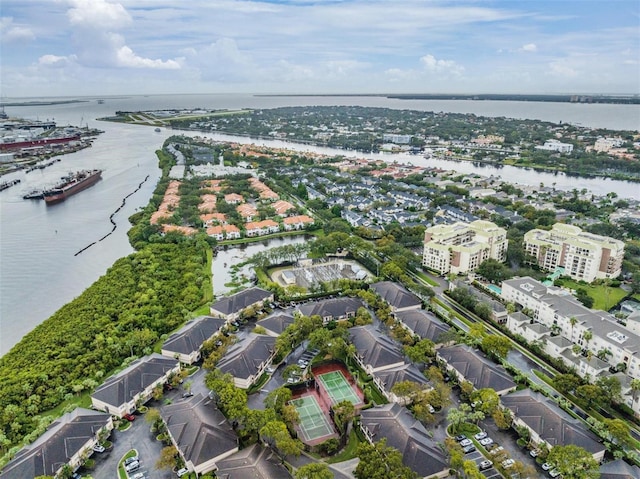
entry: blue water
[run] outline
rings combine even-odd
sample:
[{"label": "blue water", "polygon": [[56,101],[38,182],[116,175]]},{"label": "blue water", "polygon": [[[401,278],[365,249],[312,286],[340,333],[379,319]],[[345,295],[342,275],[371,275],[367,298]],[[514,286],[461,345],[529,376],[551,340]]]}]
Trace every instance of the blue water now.
[{"label": "blue water", "polygon": [[495,293],[499,295],[501,295],[501,288],[495,285],[491,284],[487,286],[488,289]]}]

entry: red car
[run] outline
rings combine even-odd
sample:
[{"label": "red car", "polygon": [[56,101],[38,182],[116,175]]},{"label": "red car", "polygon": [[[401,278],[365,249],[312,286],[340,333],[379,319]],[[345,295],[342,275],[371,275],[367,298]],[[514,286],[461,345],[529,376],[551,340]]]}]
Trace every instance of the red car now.
[{"label": "red car", "polygon": [[123,417],[123,418],[128,420],[129,421],[133,421],[135,420],[135,416],[131,414],[125,414]]}]

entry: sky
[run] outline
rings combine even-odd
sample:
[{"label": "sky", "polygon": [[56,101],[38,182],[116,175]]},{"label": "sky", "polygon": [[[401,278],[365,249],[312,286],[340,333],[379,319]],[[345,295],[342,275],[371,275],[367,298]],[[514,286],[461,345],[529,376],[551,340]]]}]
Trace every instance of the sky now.
[{"label": "sky", "polygon": [[640,94],[640,0],[555,0],[551,1],[425,0],[2,0],[0,7],[0,97],[5,98],[60,96],[194,93],[334,94],[417,93],[497,93]]}]

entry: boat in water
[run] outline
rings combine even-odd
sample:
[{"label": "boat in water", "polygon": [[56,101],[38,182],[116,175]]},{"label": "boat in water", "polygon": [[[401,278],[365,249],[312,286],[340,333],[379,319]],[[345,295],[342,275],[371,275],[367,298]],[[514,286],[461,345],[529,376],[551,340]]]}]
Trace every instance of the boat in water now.
[{"label": "boat in water", "polygon": [[62,181],[54,187],[43,192],[43,198],[47,204],[51,204],[63,201],[68,197],[73,195],[95,184],[101,177],[102,170],[95,169],[93,170],[83,170],[69,175],[62,178]]}]

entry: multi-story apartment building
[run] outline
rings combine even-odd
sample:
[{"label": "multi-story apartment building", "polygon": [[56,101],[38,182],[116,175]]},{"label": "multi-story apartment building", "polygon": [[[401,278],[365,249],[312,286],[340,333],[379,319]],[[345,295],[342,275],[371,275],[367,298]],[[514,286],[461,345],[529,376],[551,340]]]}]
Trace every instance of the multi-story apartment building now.
[{"label": "multi-story apartment building", "polygon": [[500,261],[505,261],[508,242],[506,235],[506,230],[489,221],[477,220],[470,223],[459,222],[449,225],[438,225],[428,228],[425,233],[422,265],[441,274],[453,273],[457,274],[473,271],[484,261],[491,258]]},{"label": "multi-story apartment building", "polygon": [[579,227],[556,222],[550,231],[534,229],[526,233],[524,237],[524,247],[527,254],[531,256],[542,269],[552,271],[559,267],[565,268],[565,274],[574,279],[590,282],[596,279],[615,278],[620,274],[624,255],[624,242],[615,239],[582,231]]},{"label": "multi-story apartment building", "polygon": [[[622,371],[630,379],[640,379],[640,335],[618,323],[612,315],[606,312],[587,308],[580,303],[568,292],[559,288],[545,285],[529,277],[510,279],[502,283],[501,295],[503,299],[527,309],[535,322],[540,323],[586,352],[588,356],[598,357],[612,367]],[[640,415],[640,395],[637,401],[629,405],[636,413]],[[578,373],[586,374],[590,372],[580,367]],[[507,324],[512,327],[511,320]]]}]

